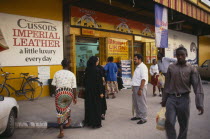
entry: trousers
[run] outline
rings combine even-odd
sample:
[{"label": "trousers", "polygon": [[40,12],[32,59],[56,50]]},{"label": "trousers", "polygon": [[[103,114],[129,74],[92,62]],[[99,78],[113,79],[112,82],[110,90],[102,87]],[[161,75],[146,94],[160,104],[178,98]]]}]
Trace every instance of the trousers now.
[{"label": "trousers", "polygon": [[144,86],[142,93],[142,94],[140,97],[138,94],[139,86],[134,86],[133,89],[132,100],[133,98],[133,105],[135,109],[136,114],[136,118],[137,117],[147,120],[147,103],[146,105],[147,101],[146,98],[147,90],[147,86]]},{"label": "trousers", "polygon": [[177,97],[173,95],[169,95],[167,99],[166,106],[166,115],[165,113],[166,119],[165,126],[166,130],[166,134],[168,139],[177,139],[177,137],[175,127],[176,119],[177,117],[180,128],[179,132],[178,139],[187,139],[187,134],[189,121],[190,111],[190,98],[189,94],[178,97]]}]

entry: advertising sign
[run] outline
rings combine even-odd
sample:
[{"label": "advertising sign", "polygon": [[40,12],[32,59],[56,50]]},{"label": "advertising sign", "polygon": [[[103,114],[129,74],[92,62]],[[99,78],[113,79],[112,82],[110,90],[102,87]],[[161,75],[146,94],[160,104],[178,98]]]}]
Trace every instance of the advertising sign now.
[{"label": "advertising sign", "polygon": [[108,54],[107,56],[109,57],[110,56],[114,57],[114,61],[117,62],[122,59],[123,60],[128,60],[128,40],[122,39],[112,38],[108,38],[108,49],[107,47],[108,51],[107,50]]},{"label": "advertising sign", "polygon": [[121,60],[122,70],[122,75],[123,85],[125,88],[126,89],[131,88],[132,84],[132,80],[131,67],[131,61],[129,60]]},{"label": "advertising sign", "polygon": [[154,37],[155,31],[153,30],[155,30],[153,25],[146,24],[139,22],[131,20],[124,18],[106,14],[104,13],[99,12],[83,8],[72,6],[71,9],[71,25],[78,26],[82,26],[87,27],[92,29],[93,28],[101,29],[110,30],[127,33],[134,34],[138,34],[140,35]]},{"label": "advertising sign", "polygon": [[0,25],[1,39],[0,43],[7,49],[0,51],[0,64],[3,66],[16,66],[37,65],[52,65],[59,64],[63,58],[63,49],[62,26],[62,22],[58,21],[22,16],[0,13]]},{"label": "advertising sign", "polygon": [[157,4],[155,4],[155,34],[156,46],[159,48],[167,48],[168,46],[168,12],[167,8],[164,7],[164,6]]}]

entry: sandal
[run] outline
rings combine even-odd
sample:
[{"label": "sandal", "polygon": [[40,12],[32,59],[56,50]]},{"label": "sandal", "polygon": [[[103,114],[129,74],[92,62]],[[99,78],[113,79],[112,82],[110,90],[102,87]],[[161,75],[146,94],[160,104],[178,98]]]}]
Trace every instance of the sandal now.
[{"label": "sandal", "polygon": [[66,128],[70,127],[71,123],[71,120],[63,126]]},{"label": "sandal", "polygon": [[63,138],[64,137],[64,133],[63,132],[61,133],[56,137],[59,138]]}]

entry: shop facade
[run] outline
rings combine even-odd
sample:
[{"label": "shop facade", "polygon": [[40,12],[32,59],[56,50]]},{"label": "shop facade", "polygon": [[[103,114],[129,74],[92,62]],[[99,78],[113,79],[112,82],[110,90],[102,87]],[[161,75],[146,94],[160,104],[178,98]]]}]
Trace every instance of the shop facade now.
[{"label": "shop facade", "polygon": [[132,60],[134,54],[142,54],[144,57],[144,62],[150,67],[152,59],[157,59],[157,47],[155,47],[154,32],[154,26],[147,24],[107,14],[83,8],[72,6],[71,9],[71,23],[70,34],[71,38],[70,42],[72,42],[70,47],[71,51],[70,57],[72,65],[72,70],[77,76],[77,81],[79,86],[82,85],[83,78],[86,65],[87,61],[90,56],[99,56],[101,66],[107,64],[107,58],[110,56],[114,57],[114,62],[118,63],[124,61],[129,61],[131,67],[127,67],[123,73],[127,74],[131,77],[134,67]]},{"label": "shop facade", "polygon": [[[105,65],[108,57],[113,56],[115,62],[127,62],[124,73],[130,78],[134,69],[133,56],[139,53],[144,56],[144,62],[149,68],[152,63],[152,59],[157,59],[157,54],[158,50],[155,43],[155,28],[152,19],[154,20],[154,13],[148,13],[144,16],[144,12],[138,15],[138,11],[143,11],[148,8],[150,11],[155,2],[164,5],[164,6],[177,11],[208,25],[210,24],[210,18],[205,5],[200,7],[193,5],[188,6],[189,1],[183,0],[179,0],[175,1],[171,0],[153,0],[148,7],[142,10],[140,1],[135,3],[139,4],[130,10],[128,5],[125,9],[122,8],[128,4],[121,5],[122,9],[112,6],[112,3],[102,0],[90,1],[91,5],[87,5],[85,1],[68,0],[64,1],[60,0],[47,0],[43,1],[39,0],[35,1],[29,0],[26,1],[22,0],[2,0],[0,3],[0,34],[1,38],[0,43],[0,63],[5,71],[15,73],[14,77],[19,77],[20,73],[26,72],[39,77],[42,82],[44,82],[44,87],[42,97],[49,95],[48,79],[52,79],[55,72],[62,69],[60,63],[63,58],[68,58],[71,62],[71,71],[77,76],[77,82],[79,87],[83,85],[84,70],[87,62],[90,56],[98,56],[100,60],[100,65]],[[188,34],[181,31],[174,31],[169,29],[169,48],[159,50],[165,53],[166,57],[174,57],[174,50],[181,44],[187,48],[190,55],[188,60],[199,65],[207,59],[210,59],[209,51],[209,37],[192,34]],[[11,81],[10,84],[18,88],[20,85],[18,81]],[[110,13],[108,9],[115,7],[119,13]],[[99,5],[95,6],[95,11],[90,6],[97,1]],[[121,14],[122,10],[132,14],[125,15]],[[101,6],[106,8],[102,11],[96,8]],[[25,97],[16,97],[13,93],[12,97],[15,97],[19,100]],[[152,18],[145,18],[149,15]],[[1,77],[0,82],[3,81]],[[139,9],[135,7],[140,7]],[[133,17],[128,17],[128,15]]]}]

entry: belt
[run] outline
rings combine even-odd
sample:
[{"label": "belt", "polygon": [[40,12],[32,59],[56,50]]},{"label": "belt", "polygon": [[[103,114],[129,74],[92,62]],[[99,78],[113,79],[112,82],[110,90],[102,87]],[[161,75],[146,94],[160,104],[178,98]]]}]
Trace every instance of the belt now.
[{"label": "belt", "polygon": [[187,93],[181,93],[169,94],[177,97],[186,96],[184,95],[189,95],[188,91]]}]

